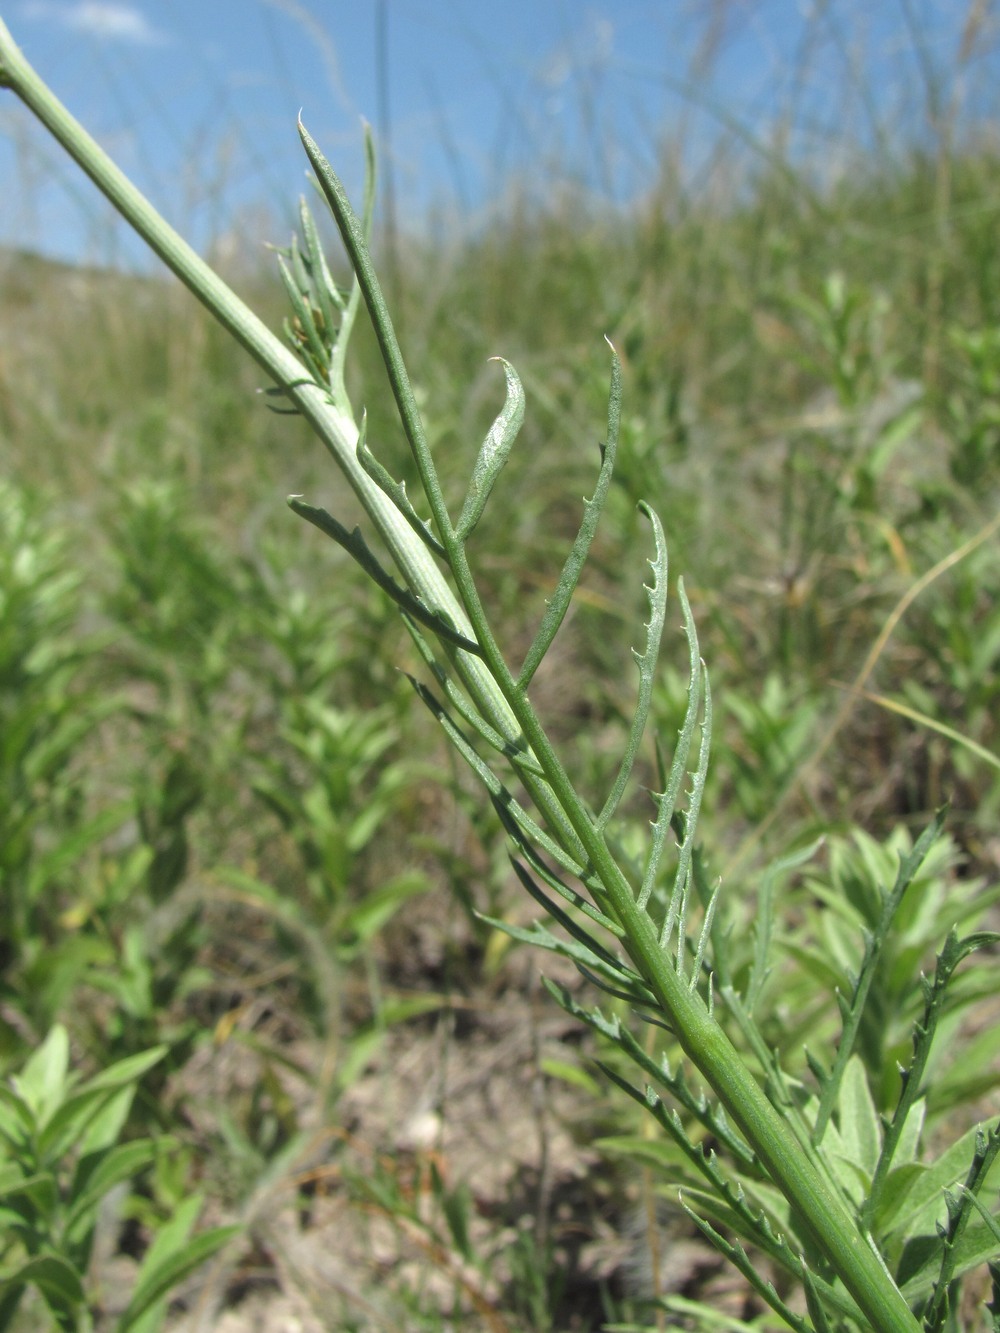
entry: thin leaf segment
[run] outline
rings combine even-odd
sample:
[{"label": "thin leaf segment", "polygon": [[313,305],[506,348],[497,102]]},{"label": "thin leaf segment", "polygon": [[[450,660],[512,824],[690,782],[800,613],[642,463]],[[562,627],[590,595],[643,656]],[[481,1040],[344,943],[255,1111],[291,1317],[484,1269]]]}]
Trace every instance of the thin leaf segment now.
[{"label": "thin leaf segment", "polygon": [[[327,512],[293,496],[292,508],[338,543],[399,607],[444,700],[419,683],[415,688],[486,788],[515,847],[518,878],[568,937],[557,937],[541,925],[509,933],[570,956],[596,984],[670,1030],[720,1101],[712,1108],[687,1092],[679,1075],[639,1060],[640,1067],[735,1152],[735,1161],[768,1176],[813,1238],[821,1272],[791,1254],[778,1229],[722,1177],[712,1157],[697,1149],[705,1199],[715,1196],[773,1256],[803,1280],[810,1304],[885,1333],[912,1333],[920,1327],[844,1196],[831,1182],[810,1145],[799,1142],[714,1017],[707,975],[716,890],[702,894],[694,839],[707,770],[711,724],[711,696],[684,587],[678,587],[691,669],[686,713],[669,772],[663,764],[647,862],[638,888],[630,884],[608,847],[607,830],[629,784],[646,728],[666,609],[667,559],[662,524],[647,507],[654,538],[645,644],[634,656],[639,672],[638,695],[620,766],[603,802],[594,808],[577,792],[529,701],[528,686],[557,633],[577,587],[611,483],[621,414],[621,366],[612,347],[607,432],[597,484],[535,638],[516,675],[504,660],[483,609],[466,551],[524,422],[524,391],[513,367],[504,361],[505,402],[481,446],[457,523],[449,515],[412,388],[366,242],[375,182],[370,140],[364,216],[357,218],[335,173],[300,122],[301,139],[351,260],[356,280],[347,298],[334,285],[308,208],[300,210],[302,237],[281,254],[281,271],[293,313],[285,329],[293,350],[284,347],[168,226],[49,91],[20,54],[0,20],[0,82],[14,90],[147,242],[272,377],[288,404],[308,419],[354,488],[398,570],[401,582],[384,567],[359,530],[349,531]],[[359,301],[367,305],[430,516],[426,522],[370,449],[346,395],[343,360]],[[540,813],[536,821],[476,747],[504,758]],[[696,1220],[749,1276],[749,1260],[699,1213],[708,1206],[699,1194]],[[677,1135],[680,1121],[653,1093],[627,1089],[642,1099],[668,1134]],[[663,886],[663,857],[673,833],[677,863],[669,890]],[[704,904],[703,925],[693,939],[688,921],[692,900]],[[619,1025],[616,1039],[636,1058],[637,1043]],[[964,1226],[973,1206],[957,1204],[953,1231]],[[596,927],[611,937],[607,945],[592,933]]]},{"label": "thin leaf segment", "polygon": [[[516,679],[507,666],[486,620],[465,551],[523,421],[523,393],[514,371],[505,363],[507,400],[480,451],[458,523],[451,523],[391,321],[359,226],[336,175],[302,126],[300,133],[347,248],[371,316],[401,418],[447,564],[486,667],[519,727],[531,761],[519,765],[520,748],[500,747],[534,796],[536,764],[560,814],[541,845],[558,864],[582,880],[594,897],[583,916],[601,926],[606,922],[636,966],[628,969],[538,885],[530,870],[577,910],[587,901],[549,869],[537,851],[540,830],[524,813],[445,708],[421,685],[419,692],[485,785],[526,862],[514,861],[521,882],[569,934],[577,963],[600,985],[663,1014],[694,1063],[702,1070],[774,1179],[809,1222],[817,1240],[857,1303],[878,1329],[914,1329],[917,1324],[876,1253],[864,1239],[844,1203],[805,1154],[788,1141],[787,1129],[715,1021],[697,986],[708,943],[715,898],[710,901],[689,976],[684,973],[694,837],[707,768],[711,714],[710,695],[686,601],[685,624],[695,665],[680,749],[659,802],[651,861],[638,894],[628,883],[606,845],[604,830],[623,796],[646,727],[653,678],[665,616],[666,552],[660,521],[647,509],[654,532],[653,582],[647,590],[651,609],[644,651],[634,653],[640,675],[638,702],[619,771],[597,818],[573,788],[528,699],[527,686],[553,640],[578,583],[611,480],[621,404],[621,370],[613,348],[608,437],[595,497],[585,504],[584,519],[538,633]],[[700,718],[703,733],[682,827],[674,886],[658,927],[650,914],[668,825],[672,828],[690,746]],[[489,719],[473,715],[472,728],[484,739],[489,736]],[[552,948],[545,928],[536,928],[532,940]],[[446,670],[436,662],[434,676],[446,679]],[[436,632],[427,618],[412,617]],[[672,959],[666,948],[676,933]],[[452,645],[439,633],[446,654]],[[470,688],[475,705],[482,697]]]}]

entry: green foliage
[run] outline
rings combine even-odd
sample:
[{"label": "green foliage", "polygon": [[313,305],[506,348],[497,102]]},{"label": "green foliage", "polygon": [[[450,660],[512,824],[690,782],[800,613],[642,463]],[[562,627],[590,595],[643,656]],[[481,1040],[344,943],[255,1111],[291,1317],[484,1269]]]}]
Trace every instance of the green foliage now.
[{"label": "green foliage", "polygon": [[43,965],[45,948],[55,943],[51,929],[58,892],[74,862],[122,821],[123,810],[111,807],[95,813],[84,805],[82,777],[73,763],[88,735],[121,704],[117,699],[99,699],[85,669],[96,655],[96,643],[74,634],[81,577],[72,567],[66,540],[51,531],[26,494],[7,483],[0,483],[0,938],[0,968],[4,973]]},{"label": "green foliage", "polygon": [[[678,209],[668,172],[630,219],[516,210],[452,255],[422,254],[404,293],[407,338],[423,380],[410,382],[368,253],[374,177],[358,220],[314,143],[304,139],[359,280],[341,292],[308,207],[280,260],[292,360],[239,309],[221,313],[277,383],[271,407],[304,415],[348,477],[367,518],[293,498],[291,508],[340,547],[325,554],[254,512],[280,472],[312,492],[321,482],[246,414],[220,339],[192,319],[190,341],[154,289],[128,301],[141,403],[110,369],[89,407],[69,376],[81,344],[111,348],[111,333],[50,346],[74,424],[97,452],[116,396],[129,413],[113,431],[112,481],[82,521],[15,485],[0,491],[0,878],[4,1048],[57,1064],[59,1021],[111,1071],[157,1050],[146,1088],[235,1046],[252,1085],[232,1088],[201,1138],[171,1100],[134,1099],[99,1150],[153,1178],[128,1204],[146,1229],[135,1327],[154,1326],[167,1291],[215,1242],[195,1234],[204,1180],[231,1206],[297,1166],[355,1085],[401,1023],[436,1007],[435,994],[395,996],[390,936],[432,875],[400,849],[452,790],[487,847],[485,861],[452,830],[429,835],[476,924],[475,948],[501,957],[495,931],[541,947],[583,980],[549,990],[597,1044],[611,1098],[576,1060],[546,1064],[602,1100],[601,1150],[683,1201],[692,1226],[738,1269],[753,1295],[739,1320],[677,1292],[647,1308],[700,1328],[956,1328],[982,1274],[998,1289],[997,1132],[987,1119],[1000,1038],[984,1013],[993,995],[999,624],[993,517],[998,483],[994,165],[987,152],[952,161],[953,212],[933,243],[917,234],[935,165],[918,159],[820,191],[780,164],[713,210],[690,198]],[[558,1328],[565,1271],[542,1221],[493,1236],[476,1190],[432,1164],[418,1196],[383,1158],[351,1190],[420,1248],[448,1294],[400,1278],[402,1318],[427,1328],[495,1310],[498,1255],[513,1274],[501,1300],[512,1327]],[[99,1199],[67,1231],[80,1150],[70,1142],[45,1162],[56,1191],[21,1187],[10,1196],[28,1210],[9,1291],[37,1290],[66,1328],[95,1300],[86,1266]],[[677,588],[688,670],[674,666],[667,544],[701,580]],[[14,471],[30,476],[41,399],[25,366],[26,423]],[[432,726],[487,790],[478,807],[441,758]],[[352,560],[386,596],[386,609],[344,593]],[[347,345],[362,299],[375,319],[375,345],[358,335],[348,395]],[[412,672],[428,717],[406,718],[396,666]],[[521,371],[503,359],[504,403],[486,359],[502,330]],[[515,880],[549,920],[527,925],[508,899]],[[371,382],[375,351],[386,365],[400,426]],[[610,371],[581,340],[606,328],[615,336]],[[713,704],[701,655],[714,666],[716,754],[707,766]],[[35,1170],[24,1142],[10,1150],[21,1182]],[[102,572],[83,595],[78,549]],[[648,584],[622,550],[650,549]],[[291,1045],[305,1033],[323,1052],[314,1062]],[[949,835],[931,813],[950,797]],[[498,828],[515,861],[506,875]],[[579,985],[605,992],[597,1010]],[[188,371],[164,381],[172,357]]]},{"label": "green foliage", "polygon": [[[0,1328],[9,1328],[28,1289],[37,1289],[56,1327],[75,1333],[92,1327],[96,1295],[90,1260],[105,1201],[122,1185],[129,1187],[170,1147],[168,1139],[126,1138],[125,1131],[140,1079],[167,1053],[161,1046],[119,1062],[82,1082],[70,1067],[70,1042],[65,1028],[56,1025],[18,1074],[0,1088],[0,1214],[4,1238],[0,1268]],[[148,1333],[162,1326],[168,1292],[239,1231],[238,1227],[219,1227],[188,1236],[203,1201],[193,1196],[159,1227],[141,1265],[129,1301],[113,1325],[117,1333],[135,1329]]]},{"label": "green foliage", "polygon": [[[451,525],[409,382],[358,224],[330,167],[303,129],[303,139],[343,237],[372,317],[402,421],[437,530],[436,552],[447,561],[472,629],[455,633],[457,614],[420,609],[420,626],[434,631],[462,677],[455,646],[483,659],[494,681],[493,693],[463,677],[473,705],[456,705],[482,742],[507,758],[551,825],[554,838],[526,812],[448,712],[422,685],[418,691],[485,786],[522,860],[513,863],[521,882],[570,938],[493,922],[514,937],[566,956],[592,982],[635,1011],[651,1011],[713,1086],[723,1104],[689,1096],[667,1065],[657,1077],[706,1130],[735,1154],[740,1173],[733,1178],[652,1091],[644,1092],[609,1072],[648,1110],[689,1160],[686,1210],[709,1240],[717,1245],[784,1320],[799,1329],[877,1316],[903,1328],[897,1293],[916,1299],[925,1294],[910,1266],[898,1260],[896,1296],[876,1295],[876,1273],[854,1274],[824,1232],[850,1216],[887,1265],[891,1252],[889,1236],[872,1234],[881,1191],[904,1137],[931,1048],[945,991],[958,962],[991,938],[951,934],[914,1035],[914,1061],[903,1075],[899,1105],[884,1139],[862,1066],[854,1054],[863,1023],[882,1032],[886,1020],[876,1004],[888,990],[874,981],[900,906],[940,828],[934,824],[900,865],[892,892],[874,886],[874,903],[848,891],[847,901],[867,913],[864,955],[837,996],[843,1024],[831,1065],[809,1058],[819,1092],[803,1101],[772,1054],[733,980],[724,935],[712,930],[719,890],[710,891],[693,844],[707,768],[712,706],[690,610],[679,589],[692,658],[688,703],[670,770],[662,774],[648,859],[639,886],[629,887],[608,857],[601,835],[623,796],[646,726],[665,607],[667,567],[661,526],[651,510],[656,546],[646,649],[635,655],[640,673],[639,697],[618,774],[596,817],[573,791],[527,699],[526,686],[549,650],[578,581],[607,486],[598,490],[519,678],[510,673],[497,648],[470,575],[464,547],[520,423],[520,404],[504,409],[514,422],[501,447],[481,453],[457,528]],[[854,355],[853,344],[870,338],[867,323],[858,333],[859,302],[831,279],[822,306],[799,303],[832,360],[838,397],[852,409],[871,395],[872,354]],[[956,1206],[919,1271],[931,1286],[926,1327],[939,1328],[960,1274],[989,1257],[980,1244],[960,1253],[958,1241],[973,1205]],[[752,1049],[762,1054],[768,1112],[753,1110],[733,1090],[739,1057],[722,1045],[711,1002],[713,972]],[[804,1286],[813,1322],[799,1320],[731,1234],[735,1233]],[[564,1007],[616,1042],[648,1075],[657,1068],[621,1023],[586,1014],[567,992],[555,992]],[[910,424],[886,436],[847,499],[868,508],[873,483]],[[620,368],[615,357],[604,460],[609,477],[617,445],[621,394]],[[406,623],[439,682],[455,703],[461,695],[411,617]],[[678,839],[676,871],[669,891],[661,886],[660,863],[670,829]],[[988,1175],[988,1140],[982,1140],[965,1186],[976,1194]],[[409,602],[358,548],[356,559],[406,611]],[[299,504],[297,509],[351,550],[345,529]],[[503,735],[487,719],[503,700],[513,716]],[[697,897],[705,913],[697,935],[689,934],[689,906]],[[802,1193],[792,1180],[807,1164],[818,1173]],[[785,1148],[771,1140],[770,1114],[784,1124]],[[692,739],[701,725],[700,757],[689,770]],[[916,1137],[911,1130],[902,1166],[912,1166]],[[552,869],[552,862],[583,885],[580,892]],[[686,781],[692,782],[683,812],[677,802]],[[822,1225],[812,1210],[825,1190]],[[612,937],[610,949],[593,931],[595,925]],[[539,879],[570,907],[544,893]],[[726,1111],[737,1123],[733,1134],[726,1128]],[[699,992],[704,968],[709,990]],[[917,1238],[904,1233],[903,1250]]]}]

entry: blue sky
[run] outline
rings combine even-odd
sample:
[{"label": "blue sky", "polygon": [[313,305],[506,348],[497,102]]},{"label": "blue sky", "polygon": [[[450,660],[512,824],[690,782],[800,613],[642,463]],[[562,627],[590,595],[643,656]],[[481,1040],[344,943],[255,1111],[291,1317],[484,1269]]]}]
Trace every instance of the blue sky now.
[{"label": "blue sky", "polygon": [[[249,244],[255,227],[286,224],[305,179],[294,123],[298,110],[353,191],[361,180],[360,119],[380,124],[377,72],[378,14],[384,13],[394,187],[402,225],[426,225],[427,210],[473,222],[516,176],[540,193],[568,175],[598,195],[622,201],[640,196],[654,175],[663,139],[683,140],[686,171],[708,173],[718,141],[767,144],[775,123],[793,107],[799,152],[820,171],[834,170],[851,142],[871,140],[875,124],[925,133],[928,78],[939,80],[946,99],[959,90],[976,116],[996,109],[977,104],[996,42],[994,6],[977,0],[658,0],[506,0],[501,4],[462,0],[78,0],[8,0],[1,13],[27,56],[62,99],[162,209],[200,247]],[[96,262],[141,262],[123,230],[112,226],[90,187],[7,95],[0,97],[0,243]],[[970,12],[981,20],[964,52]]]}]

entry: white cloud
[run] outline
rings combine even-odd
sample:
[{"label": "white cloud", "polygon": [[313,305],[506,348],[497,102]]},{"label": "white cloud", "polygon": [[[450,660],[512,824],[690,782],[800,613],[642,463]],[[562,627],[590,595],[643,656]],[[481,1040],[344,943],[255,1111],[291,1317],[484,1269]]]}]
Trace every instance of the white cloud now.
[{"label": "white cloud", "polygon": [[111,0],[79,0],[75,3],[53,3],[49,0],[29,0],[20,8],[24,19],[51,22],[68,29],[99,39],[128,42],[139,45],[163,45],[170,39],[166,34],[154,26],[136,6]]}]

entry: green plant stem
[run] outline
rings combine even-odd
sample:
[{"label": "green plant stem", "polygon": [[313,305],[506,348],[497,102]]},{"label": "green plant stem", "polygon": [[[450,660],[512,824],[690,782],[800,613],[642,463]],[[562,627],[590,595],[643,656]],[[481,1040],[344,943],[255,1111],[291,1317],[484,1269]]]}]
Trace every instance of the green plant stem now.
[{"label": "green plant stem", "polygon": [[[309,379],[302,365],[169,226],[59,102],[21,54],[0,19],[0,83],[12,89],[155,252],[263,368],[311,424],[348,479],[411,589],[432,608],[445,612],[462,632],[476,638],[482,647],[483,661],[457,650],[453,662],[477,705],[502,734],[515,740],[523,735],[546,776],[544,783],[521,774],[549,822],[582,847],[605,891],[607,906],[626,930],[629,954],[660,1001],[686,1053],[707,1080],[794,1209],[802,1216],[837,1274],[877,1333],[918,1333],[919,1326],[879,1258],[851,1216],[789,1134],[788,1129],[696,991],[677,973],[658,940],[652,921],[642,908],[556,755],[523,690],[519,688],[486,626],[467,565],[449,521],[439,525],[466,606],[462,608],[428,550],[388,499],[362,470],[356,458],[357,428],[348,410],[334,402],[328,390]],[[466,608],[477,621],[474,632]]]},{"label": "green plant stem", "polygon": [[[445,611],[462,631],[472,634],[454,594],[428,551],[409,537],[407,526],[392,503],[361,469],[356,456],[358,429],[350,414],[333,401],[329,392],[309,378],[301,362],[171,227],[48,88],[17,47],[7,27],[0,18],[0,85],[11,89],[90,178],[133,229],[248,353],[308,420],[345,475],[410,586],[428,605]],[[511,734],[512,720],[480,664],[464,653],[461,672],[475,680],[477,693],[490,700],[490,718],[504,735]]]}]

